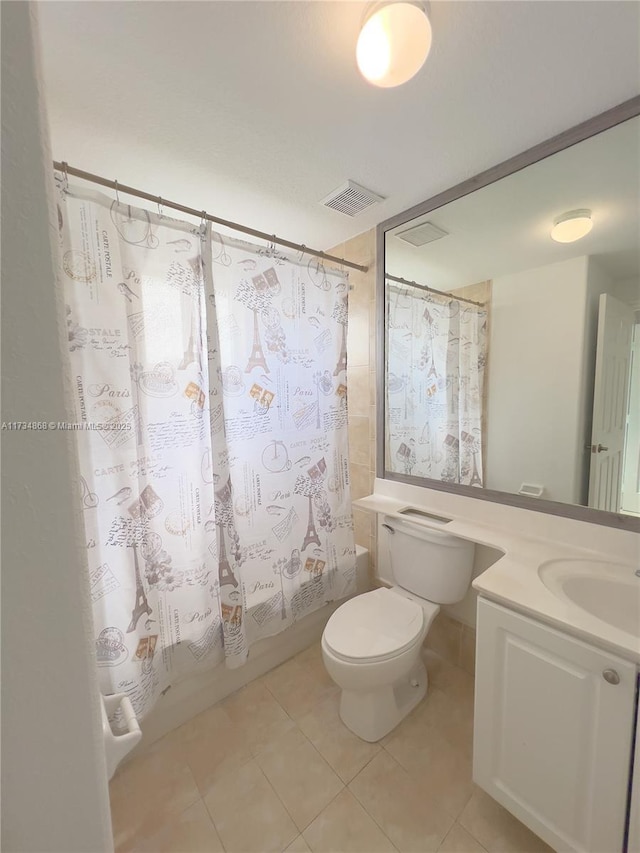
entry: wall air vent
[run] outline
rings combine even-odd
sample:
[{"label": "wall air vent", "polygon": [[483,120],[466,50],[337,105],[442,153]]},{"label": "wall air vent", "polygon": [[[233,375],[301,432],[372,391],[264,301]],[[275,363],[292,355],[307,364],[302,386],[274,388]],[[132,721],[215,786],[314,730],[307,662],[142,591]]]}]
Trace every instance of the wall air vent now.
[{"label": "wall air vent", "polygon": [[396,234],[398,238],[414,246],[419,247],[440,239],[449,233],[439,228],[432,223],[427,221],[416,226],[405,230]]},{"label": "wall air vent", "polygon": [[350,180],[349,180],[320,201],[324,205],[348,216],[355,216],[372,205],[383,200],[383,197],[365,188]]}]

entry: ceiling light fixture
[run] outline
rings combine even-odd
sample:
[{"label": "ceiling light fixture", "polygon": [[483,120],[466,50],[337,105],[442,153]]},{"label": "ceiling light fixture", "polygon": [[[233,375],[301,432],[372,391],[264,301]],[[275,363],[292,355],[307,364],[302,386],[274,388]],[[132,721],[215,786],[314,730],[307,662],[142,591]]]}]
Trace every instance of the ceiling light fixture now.
[{"label": "ceiling light fixture", "polygon": [[359,70],[368,81],[377,86],[386,88],[398,86],[412,78],[424,64],[431,48],[432,34],[426,3],[401,0],[374,3],[369,9],[357,42],[356,57]]},{"label": "ceiling light fixture", "polygon": [[593,224],[591,217],[591,211],[587,209],[579,209],[565,213],[554,220],[554,225],[550,233],[551,238],[555,241],[561,243],[570,243],[578,240],[585,236],[591,231]]}]

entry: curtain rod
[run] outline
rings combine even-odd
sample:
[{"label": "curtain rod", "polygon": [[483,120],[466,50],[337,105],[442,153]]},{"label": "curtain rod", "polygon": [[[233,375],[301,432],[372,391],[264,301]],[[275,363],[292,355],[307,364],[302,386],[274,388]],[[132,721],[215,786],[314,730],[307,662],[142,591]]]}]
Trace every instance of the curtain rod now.
[{"label": "curtain rod", "polygon": [[74,176],[128,195],[141,198],[155,203],[162,207],[166,207],[222,225],[234,230],[309,254],[362,272],[368,272],[368,267],[326,253],[318,250],[311,249],[302,244],[289,241],[283,239],[209,214],[165,199],[159,196],[155,196],[138,189],[102,177],[70,166],[65,162],[52,161],[54,168],[68,175]]},{"label": "curtain rod", "polygon": [[471,304],[480,307],[485,307],[486,303],[477,302],[466,298],[456,296],[450,293],[445,292],[423,285],[419,284],[415,281],[411,281],[385,273],[385,278],[389,280],[403,284],[412,286],[447,298]]}]

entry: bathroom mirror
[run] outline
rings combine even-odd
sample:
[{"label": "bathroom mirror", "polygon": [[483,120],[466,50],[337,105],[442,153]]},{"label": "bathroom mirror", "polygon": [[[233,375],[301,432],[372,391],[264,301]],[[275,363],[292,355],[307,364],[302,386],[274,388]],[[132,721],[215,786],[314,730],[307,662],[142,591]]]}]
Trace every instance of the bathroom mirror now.
[{"label": "bathroom mirror", "polygon": [[640,528],[640,101],[639,96],[381,224],[378,228],[378,421],[377,476],[632,530]]}]

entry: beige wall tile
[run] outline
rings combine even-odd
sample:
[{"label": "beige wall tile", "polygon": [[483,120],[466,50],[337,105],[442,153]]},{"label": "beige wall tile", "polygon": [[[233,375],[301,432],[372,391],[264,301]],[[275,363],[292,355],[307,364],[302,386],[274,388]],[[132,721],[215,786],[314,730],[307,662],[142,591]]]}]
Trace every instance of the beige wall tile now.
[{"label": "beige wall tile", "polygon": [[373,481],[369,467],[365,465],[352,464],[350,467],[351,485],[351,496],[353,500],[370,495]]},{"label": "beige wall tile", "polygon": [[348,421],[349,453],[349,457],[352,464],[359,464],[369,467],[369,422],[367,417],[350,417]]},{"label": "beige wall tile", "polygon": [[313,853],[395,853],[396,849],[358,802],[351,792],[345,788],[323,811],[303,833],[305,839]]},{"label": "beige wall tile", "polygon": [[347,361],[349,367],[356,367],[360,366],[368,368],[369,364],[370,338],[368,318],[366,314],[355,313],[349,319],[349,324],[347,336]]},{"label": "beige wall tile", "polygon": [[[370,355],[375,352],[375,303],[375,257],[376,241],[375,228],[370,230],[328,251],[369,267],[368,272],[350,271],[349,275],[350,283],[353,287],[349,295],[349,326],[347,343],[348,361],[349,426],[351,493],[353,501],[371,493],[375,471],[375,383],[370,371],[375,367]],[[371,568],[375,566],[375,535],[367,534],[364,523],[359,521],[356,531],[356,543],[369,549],[372,555]]]},{"label": "beige wall tile", "polygon": [[368,419],[370,413],[369,390],[369,371],[367,367],[356,367],[349,365],[347,373],[348,399],[348,409],[349,417],[361,417]]},{"label": "beige wall tile", "polygon": [[376,470],[376,456],[377,452],[376,437],[378,429],[376,418],[376,407],[372,405],[369,409],[369,440],[370,462],[371,470],[375,476]]},{"label": "beige wall tile", "polygon": [[552,849],[487,794],[476,786],[474,793],[457,822],[490,853],[553,853]]},{"label": "beige wall tile", "polygon": [[370,364],[369,368],[369,382],[370,398],[369,402],[372,407],[375,407],[377,399],[377,372],[376,368],[374,364]]},{"label": "beige wall tile", "polygon": [[421,796],[417,777],[410,775],[383,749],[355,778],[348,787],[401,853],[414,853],[418,851],[436,851],[452,826],[454,818],[443,810],[439,801]]},{"label": "beige wall tile", "polygon": [[375,263],[375,229],[370,229],[350,239],[344,243],[345,249],[349,259],[357,263],[365,265],[371,268]]},{"label": "beige wall tile", "polygon": [[204,800],[219,836],[227,853],[278,853],[288,846],[298,834],[297,828],[257,763],[253,760],[234,771],[230,771],[219,779],[210,790]]},{"label": "beige wall tile", "polygon": [[224,848],[214,826],[204,802],[200,800],[176,817],[148,838],[135,847],[134,853],[189,853],[224,853]]},{"label": "beige wall tile", "polygon": [[304,830],[334,798],[344,786],[342,782],[325,760],[312,745],[299,728],[296,728],[272,742],[256,759],[265,775],[280,798],[299,829]]},{"label": "beige wall tile", "polygon": [[371,513],[355,508],[353,511],[354,521],[355,543],[369,549],[371,542],[373,523],[375,516]]},{"label": "beige wall tile", "polygon": [[366,273],[362,273],[354,270],[349,270],[349,282],[352,288],[349,292],[349,307],[350,311],[357,306],[360,310],[368,311],[369,304],[374,297],[375,291],[375,275],[370,272]]}]

